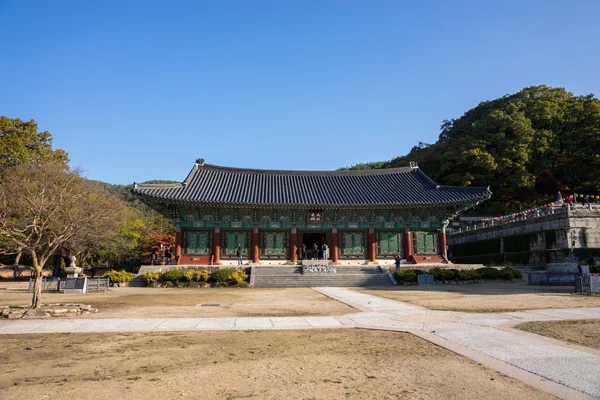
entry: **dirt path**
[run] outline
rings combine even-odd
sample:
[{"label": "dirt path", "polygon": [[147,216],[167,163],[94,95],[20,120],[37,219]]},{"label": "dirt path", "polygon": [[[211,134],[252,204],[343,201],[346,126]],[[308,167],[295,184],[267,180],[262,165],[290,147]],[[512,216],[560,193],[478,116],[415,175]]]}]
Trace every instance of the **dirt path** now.
[{"label": "dirt path", "polygon": [[26,341],[20,336],[3,337],[0,362],[3,367],[0,376],[0,399],[46,398],[65,399],[172,399],[185,397],[195,399],[238,399],[242,398],[285,399],[430,399],[448,398],[478,400],[483,398],[550,399],[549,395],[409,334],[374,330],[314,330],[310,331],[267,331],[142,334],[84,334],[28,335]]}]

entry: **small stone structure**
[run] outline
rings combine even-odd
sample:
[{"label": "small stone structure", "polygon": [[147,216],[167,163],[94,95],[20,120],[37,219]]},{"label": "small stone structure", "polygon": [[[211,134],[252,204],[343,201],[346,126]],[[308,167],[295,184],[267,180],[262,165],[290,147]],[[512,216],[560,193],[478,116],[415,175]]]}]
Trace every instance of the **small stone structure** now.
[{"label": "small stone structure", "polygon": [[60,317],[77,315],[95,313],[99,310],[91,307],[91,305],[64,303],[53,303],[51,304],[43,304],[40,309],[31,309],[28,305],[16,306],[0,306],[0,318],[15,319],[41,319],[53,317]]},{"label": "small stone structure", "polygon": [[578,263],[551,263],[546,266],[546,271],[542,271],[530,272],[528,278],[528,283],[533,285],[538,284],[574,285],[578,274]]}]

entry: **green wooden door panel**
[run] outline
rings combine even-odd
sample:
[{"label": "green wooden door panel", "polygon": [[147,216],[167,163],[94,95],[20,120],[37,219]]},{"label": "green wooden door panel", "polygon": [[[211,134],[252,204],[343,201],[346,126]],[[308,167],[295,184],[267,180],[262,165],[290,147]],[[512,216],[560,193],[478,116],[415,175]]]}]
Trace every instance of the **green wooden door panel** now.
[{"label": "green wooden door panel", "polygon": [[246,232],[226,232],[223,238],[224,243],[222,244],[223,250],[223,254],[229,256],[236,256],[237,254],[238,245],[240,245],[244,254],[247,254],[247,236],[248,236]]},{"label": "green wooden door panel", "polygon": [[262,241],[261,246],[262,254],[274,256],[274,255],[281,256],[285,256],[287,253],[287,242],[288,244],[287,232],[264,232],[262,235]]},{"label": "green wooden door panel", "polygon": [[403,255],[402,233],[394,232],[377,232],[377,253],[382,256],[389,255],[394,255],[399,254]]},{"label": "green wooden door panel", "polygon": [[425,255],[426,254],[438,254],[438,234],[434,232],[416,232],[416,239],[414,249],[417,254]]},{"label": "green wooden door panel", "polygon": [[212,243],[212,237],[210,232],[184,232],[184,237],[183,250],[184,254],[191,255],[206,255],[211,253]]},{"label": "green wooden door panel", "polygon": [[349,232],[345,232],[340,235],[342,235],[342,240],[341,245],[342,249],[341,254],[346,255],[364,255],[364,233]]}]

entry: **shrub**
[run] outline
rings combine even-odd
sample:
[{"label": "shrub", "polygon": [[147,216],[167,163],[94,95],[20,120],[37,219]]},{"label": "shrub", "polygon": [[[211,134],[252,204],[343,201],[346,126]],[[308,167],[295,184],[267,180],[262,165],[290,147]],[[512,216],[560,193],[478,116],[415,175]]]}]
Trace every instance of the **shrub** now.
[{"label": "shrub", "polygon": [[503,279],[511,280],[512,279],[521,279],[522,275],[520,271],[514,268],[508,267],[504,267],[500,272],[500,277]]},{"label": "shrub", "polygon": [[188,282],[206,282],[210,276],[210,272],[207,270],[200,271],[190,270],[192,271],[188,271],[184,272],[184,280]]},{"label": "shrub", "polygon": [[475,271],[480,274],[483,279],[499,279],[501,278],[501,274],[499,270],[492,268],[480,268]]},{"label": "shrub", "polygon": [[425,274],[426,273],[422,270],[416,269],[411,270],[418,276],[419,275]]},{"label": "shrub", "polygon": [[211,282],[220,283],[226,283],[232,280],[232,276],[234,272],[233,270],[229,269],[222,269],[212,272],[210,275],[210,280]]},{"label": "shrub", "polygon": [[404,270],[406,271],[395,272],[393,275],[396,281],[400,283],[412,283],[417,281],[417,275],[414,271],[410,270]]},{"label": "shrub", "polygon": [[185,272],[181,270],[170,270],[165,272],[162,276],[162,280],[165,282],[170,282],[174,283],[182,281],[186,280],[185,279]]},{"label": "shrub", "polygon": [[442,272],[443,279],[448,281],[453,280],[458,278],[459,274],[458,270],[454,269],[443,269]]},{"label": "shrub", "polygon": [[433,275],[435,281],[440,281],[445,279],[444,276],[444,270],[438,267],[435,267],[428,270],[427,273]]},{"label": "shrub", "polygon": [[233,283],[235,283],[239,284],[243,282],[245,282],[248,277],[248,275],[242,270],[236,270],[236,271],[232,273],[231,278]]},{"label": "shrub", "polygon": [[459,270],[458,273],[458,278],[461,280],[472,280],[479,279],[482,277],[481,276],[477,271],[473,270]]},{"label": "shrub", "polygon": [[241,288],[248,288],[249,286],[249,284],[247,282],[243,281],[244,282],[239,282],[237,286]]},{"label": "shrub", "polygon": [[146,286],[151,285],[157,284],[161,280],[163,274],[164,273],[160,272],[146,271],[143,276],[144,280]]},{"label": "shrub", "polygon": [[127,283],[131,281],[134,276],[134,274],[130,272],[125,271],[121,271],[111,270],[104,275],[105,278],[109,278],[112,283]]}]

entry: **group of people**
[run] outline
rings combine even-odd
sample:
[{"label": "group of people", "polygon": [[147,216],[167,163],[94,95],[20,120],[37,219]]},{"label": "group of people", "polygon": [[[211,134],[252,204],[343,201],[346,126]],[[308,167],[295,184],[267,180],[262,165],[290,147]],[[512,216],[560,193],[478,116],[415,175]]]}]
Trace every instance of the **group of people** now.
[{"label": "group of people", "polygon": [[[166,249],[161,253],[163,253],[162,257],[164,264],[164,265],[168,265],[170,262],[171,257],[172,259],[172,253],[167,249]],[[158,265],[159,263],[159,257],[158,253],[154,250],[153,249],[150,255],[151,261],[151,265]]]},{"label": "group of people", "polygon": [[[327,260],[329,257],[329,249],[326,243],[324,243],[320,246],[315,242],[313,242],[312,249],[311,259],[316,260]],[[307,261],[308,257],[308,250],[306,244],[303,244],[301,249],[302,253],[302,259]]]}]

